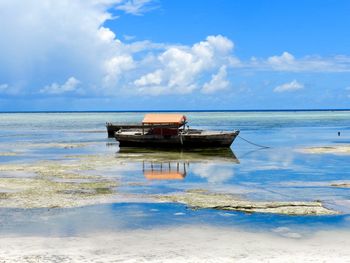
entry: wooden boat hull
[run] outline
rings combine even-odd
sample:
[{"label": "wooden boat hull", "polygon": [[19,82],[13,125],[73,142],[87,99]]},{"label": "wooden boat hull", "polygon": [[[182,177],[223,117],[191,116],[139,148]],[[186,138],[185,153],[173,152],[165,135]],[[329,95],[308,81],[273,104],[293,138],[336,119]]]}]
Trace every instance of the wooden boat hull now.
[{"label": "wooden boat hull", "polygon": [[179,128],[178,125],[151,125],[147,126],[140,124],[122,124],[108,123],[107,121],[106,126],[106,127],[108,135],[109,138],[113,138],[116,132],[123,130],[134,131],[140,131],[144,130],[146,132],[152,128],[152,129],[157,128],[175,128],[175,129]]},{"label": "wooden boat hull", "polygon": [[232,132],[212,132],[193,134],[186,134],[170,136],[157,135],[151,134],[146,134],[130,133],[130,134],[121,132],[121,133],[116,132],[114,136],[119,143],[119,147],[150,147],[157,148],[161,147],[178,148],[184,148],[188,147],[195,148],[222,147],[230,147],[230,146],[238,135],[240,131],[236,131]]},{"label": "wooden boat hull", "polygon": [[141,126],[137,124],[120,124],[106,123],[107,132],[108,134],[108,138],[113,138],[115,133],[122,129],[139,129],[143,126]]}]

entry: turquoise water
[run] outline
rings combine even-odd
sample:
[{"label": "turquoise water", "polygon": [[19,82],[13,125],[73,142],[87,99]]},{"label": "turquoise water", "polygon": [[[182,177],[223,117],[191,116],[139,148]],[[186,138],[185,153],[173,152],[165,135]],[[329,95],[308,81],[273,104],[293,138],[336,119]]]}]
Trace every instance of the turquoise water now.
[{"label": "turquoise water", "polygon": [[[130,202],[96,205],[77,208],[53,209],[33,209],[1,208],[0,233],[36,233],[58,235],[74,235],[91,231],[99,231],[140,228],[153,228],[166,225],[205,224],[265,229],[281,226],[301,228],[308,232],[318,228],[332,228],[349,227],[350,199],[350,188],[332,188],[331,183],[350,182],[350,155],[318,154],[301,154],[298,149],[311,146],[333,146],[350,144],[350,112],[186,112],[191,127],[215,130],[228,130],[239,129],[243,138],[270,148],[262,149],[247,143],[239,138],[234,142],[230,150],[223,153],[214,152],[203,155],[183,152],[168,153],[143,150],[139,155],[129,151],[121,151],[114,139],[107,139],[104,122],[141,122],[144,113],[0,113],[0,153],[11,152],[17,154],[0,156],[0,164],[12,164],[33,163],[44,160],[64,160],[67,155],[105,155],[115,154],[115,166],[99,170],[104,176],[116,178],[122,183],[118,191],[125,194],[159,194],[179,192],[189,189],[207,189],[211,191],[238,194],[249,200],[274,200],[305,201],[321,200],[327,207],[340,211],[341,215],[331,216],[286,216],[266,214],[251,214],[210,210],[191,210],[180,204]],[[154,154],[161,155],[163,166],[170,165],[175,168],[178,162],[184,177],[180,180],[148,180],[147,173],[154,159]],[[83,143],[82,147],[71,148],[57,147],[63,143]],[[2,177],[12,175],[1,172]],[[119,166],[122,159],[123,167]]]}]

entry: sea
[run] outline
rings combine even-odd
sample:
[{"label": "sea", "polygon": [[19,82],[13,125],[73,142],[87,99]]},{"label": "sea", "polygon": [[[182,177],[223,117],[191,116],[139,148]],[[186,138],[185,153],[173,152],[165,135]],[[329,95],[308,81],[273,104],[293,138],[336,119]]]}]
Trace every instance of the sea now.
[{"label": "sea", "polygon": [[[267,231],[281,227],[286,227],[305,234],[310,234],[321,229],[348,229],[350,225],[350,189],[345,187],[333,187],[334,183],[350,183],[350,154],[318,153],[304,153],[303,149],[311,147],[336,147],[350,144],[350,111],[234,111],[216,112],[181,112],[188,117],[190,128],[227,131],[240,130],[240,137],[236,138],[230,149],[222,151],[212,150],[189,152],[178,150],[168,152],[146,149],[120,149],[115,139],[107,137],[105,122],[123,123],[128,122],[140,122],[146,112],[45,112],[23,113],[0,113],[0,154],[0,166],[31,164],[53,161],[57,162],[64,161],[67,156],[113,156],[109,163],[108,169],[99,171],[103,177],[116,179],[121,184],[113,190],[127,197],[138,196],[142,198],[124,198],[110,202],[72,207],[49,208],[27,207],[0,207],[0,235],[13,235],[74,236],[98,232],[107,232],[124,230],[151,229],[173,226],[198,225],[225,227],[237,227],[250,231]],[[249,213],[209,209],[196,209],[177,203],[153,201],[146,196],[164,195],[188,191],[193,189],[237,195],[244,199],[255,201],[321,201],[327,208],[336,210],[340,214],[316,216],[296,216],[262,213]],[[1,180],[16,175],[2,171],[0,175],[0,192],[5,191]]]}]

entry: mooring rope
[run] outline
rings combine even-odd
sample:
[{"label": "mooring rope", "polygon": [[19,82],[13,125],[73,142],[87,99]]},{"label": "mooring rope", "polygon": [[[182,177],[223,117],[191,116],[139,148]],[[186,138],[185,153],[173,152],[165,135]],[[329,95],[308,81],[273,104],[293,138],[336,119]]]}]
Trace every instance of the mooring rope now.
[{"label": "mooring rope", "polygon": [[248,143],[261,148],[271,148],[269,146],[265,146],[254,143],[246,139],[245,139],[242,137],[238,135],[238,137]]}]

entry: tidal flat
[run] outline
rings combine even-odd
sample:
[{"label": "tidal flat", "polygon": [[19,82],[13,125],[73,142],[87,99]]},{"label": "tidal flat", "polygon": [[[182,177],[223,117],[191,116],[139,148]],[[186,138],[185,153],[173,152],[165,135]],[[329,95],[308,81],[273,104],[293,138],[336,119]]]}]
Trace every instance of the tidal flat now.
[{"label": "tidal flat", "polygon": [[300,149],[297,150],[300,151],[300,152],[310,154],[327,154],[346,155],[350,155],[350,145],[338,145],[334,146],[328,146],[312,147],[308,147]]},{"label": "tidal flat", "polygon": [[[189,150],[156,150],[136,148],[119,148],[118,143],[101,132],[106,121],[124,122],[142,120],[142,113],[54,113],[0,114],[0,231],[2,251],[0,261],[10,262],[21,261],[107,261],[113,257],[132,262],[143,260],[159,262],[183,260],[191,262],[206,261],[244,261],[285,259],[294,249],[300,252],[300,258],[312,259],[306,255],[310,249],[316,246],[318,253],[313,258],[328,260],[326,251],[334,250],[340,259],[350,259],[345,247],[350,225],[350,201],[349,197],[350,155],[346,152],[350,145],[350,112],[252,112],[248,113],[228,112],[197,113],[185,113],[195,128],[227,130],[240,129],[242,137],[269,147],[262,150],[237,138],[231,149]],[[111,240],[110,246],[105,249],[96,244],[104,238]],[[334,248],[324,241],[327,232],[335,243]],[[69,253],[59,249],[70,243]],[[239,235],[244,241],[241,245],[234,235]],[[156,246],[145,246],[148,241],[156,242]],[[306,245],[303,249],[296,240]],[[161,239],[158,244],[152,237]],[[341,137],[336,134],[341,129]],[[220,247],[219,243],[228,245]]]}]

